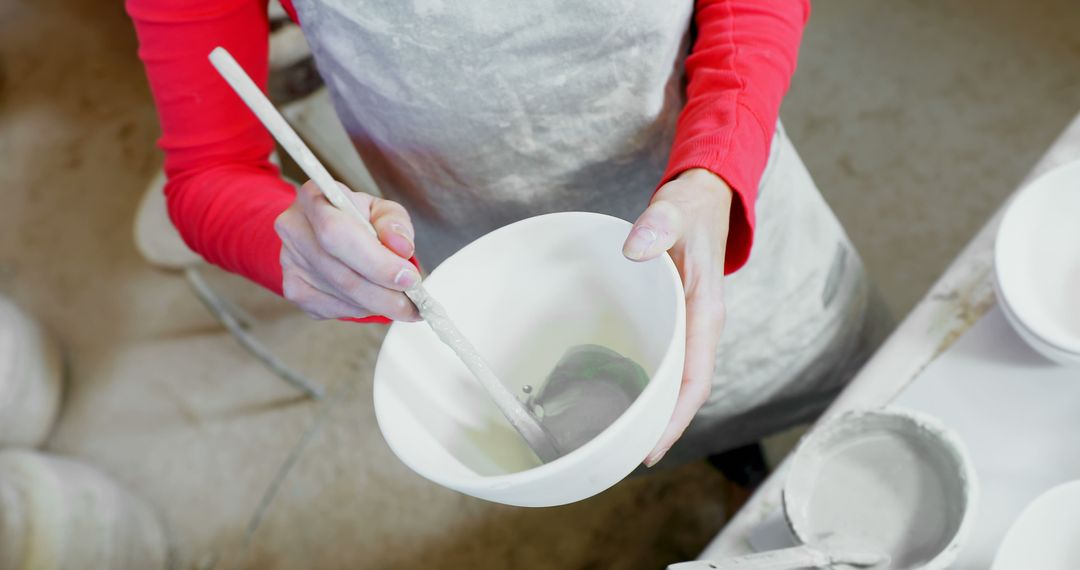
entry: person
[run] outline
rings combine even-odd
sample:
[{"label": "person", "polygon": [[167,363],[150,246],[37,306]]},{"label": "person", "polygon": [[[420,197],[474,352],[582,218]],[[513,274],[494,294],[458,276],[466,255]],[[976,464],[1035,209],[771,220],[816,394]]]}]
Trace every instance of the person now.
[{"label": "person", "polygon": [[169,215],[188,245],[209,261],[282,295],[318,319],[359,318],[366,321],[417,320],[417,311],[402,292],[422,278],[415,263],[429,271],[466,243],[500,226],[541,213],[572,210],[600,211],[635,222],[622,251],[631,261],[671,254],[685,284],[687,315],[685,368],[676,408],[663,437],[643,463],[678,462],[749,444],[772,432],[816,417],[836,394],[883,333],[859,258],[778,123],[779,106],[795,68],[801,35],[810,11],[808,0],[684,0],[677,2],[631,0],[503,2],[283,0],[287,12],[301,26],[345,129],[385,198],[351,194],[378,232],[373,237],[327,202],[310,181],[295,190],[268,160],[273,141],[206,60],[211,49],[222,44],[264,88],[268,73],[266,0],[126,0],[161,121]]}]

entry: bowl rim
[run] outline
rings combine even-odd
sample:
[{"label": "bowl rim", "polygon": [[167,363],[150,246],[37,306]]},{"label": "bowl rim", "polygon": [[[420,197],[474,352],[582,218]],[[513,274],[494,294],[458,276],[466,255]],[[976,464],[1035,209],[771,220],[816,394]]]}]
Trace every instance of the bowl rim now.
[{"label": "bowl rim", "polygon": [[[898,406],[889,406],[878,408],[854,409],[826,418],[801,440],[791,455],[791,461],[782,486],[782,510],[785,521],[798,541],[806,545],[810,545],[808,532],[801,517],[792,516],[792,495],[798,495],[793,489],[800,466],[806,461],[806,450],[847,423],[861,421],[868,417],[901,421],[917,428],[924,441],[931,442],[955,459],[960,469],[959,477],[967,491],[964,497],[964,512],[954,534],[943,548],[921,567],[925,570],[941,570],[950,565],[957,554],[957,549],[969,536],[974,525],[980,494],[979,481],[969,454],[958,435],[938,419],[925,413]],[[928,437],[928,433],[934,433],[937,437]]]},{"label": "bowl rim", "polygon": [[1001,245],[1011,241],[1011,236],[1020,231],[1017,227],[1020,209],[1016,206],[1024,203],[1040,193],[1052,191],[1059,179],[1073,179],[1080,183],[1080,158],[1058,166],[1042,174],[1023,187],[1007,204],[995,235],[993,257],[993,272],[1001,303],[1008,306],[1015,318],[1022,323],[1028,332],[1047,344],[1063,352],[1080,355],[1080,338],[1062,338],[1058,335],[1049,334],[1039,322],[1030,318],[1023,303],[1017,304],[1017,285],[1014,278],[1010,278],[1006,273],[1006,269],[1009,265],[1008,257],[1005,252],[1007,248]]},{"label": "bowl rim", "polygon": [[[999,304],[999,308],[1004,318],[1011,328],[1021,340],[1042,358],[1052,363],[1064,366],[1073,366],[1080,363],[1080,352],[1072,352],[1052,344],[1038,335],[1019,319],[1007,303],[1003,302]],[[993,285],[996,294],[1001,298],[1000,284],[996,281],[996,275]]]},{"label": "bowl rim", "polygon": [[[458,476],[437,473],[413,463],[399,449],[400,442],[396,443],[386,436],[382,428],[381,407],[378,403],[381,382],[379,370],[383,361],[378,357],[373,375],[374,411],[384,440],[398,458],[415,472],[439,484],[453,488],[474,490],[495,488],[501,490],[529,484],[569,468],[608,444],[613,437],[640,414],[650,398],[645,397],[663,389],[660,383],[650,381],[630,406],[610,425],[594,438],[578,448],[550,462],[518,472],[495,475]],[[516,231],[527,226],[541,224],[554,217],[576,217],[603,221],[606,225],[615,222],[629,230],[633,226],[630,222],[611,215],[593,212],[567,211],[542,214],[510,223],[481,236],[450,256],[427,277],[432,277],[455,256],[478,243],[495,239],[510,231]],[[663,356],[657,365],[657,369],[665,368],[680,351],[676,345],[678,338],[685,342],[685,299],[681,277],[671,257],[666,253],[658,258],[667,269],[667,273],[674,284],[670,293],[675,304],[674,330]],[[402,323],[395,322],[390,326],[383,343],[401,327]],[[416,323],[403,323],[410,326]]]}]

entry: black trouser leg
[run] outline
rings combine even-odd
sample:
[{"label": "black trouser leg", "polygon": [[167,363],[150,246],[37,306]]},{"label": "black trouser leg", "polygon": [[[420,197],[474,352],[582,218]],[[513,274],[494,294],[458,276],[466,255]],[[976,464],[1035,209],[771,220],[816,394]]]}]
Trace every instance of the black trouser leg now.
[{"label": "black trouser leg", "polygon": [[738,486],[749,489],[756,488],[769,474],[763,450],[760,443],[753,443],[708,456],[707,461],[730,481]]}]

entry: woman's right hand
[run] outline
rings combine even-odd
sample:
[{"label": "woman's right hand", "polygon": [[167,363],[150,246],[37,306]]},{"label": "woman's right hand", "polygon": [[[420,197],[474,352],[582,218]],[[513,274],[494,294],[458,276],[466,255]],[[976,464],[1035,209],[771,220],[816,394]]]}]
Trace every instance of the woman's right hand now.
[{"label": "woman's right hand", "polygon": [[358,222],[329,203],[313,182],[309,181],[299,189],[291,206],[276,219],[274,228],[283,242],[280,257],[283,273],[283,295],[317,320],[380,315],[396,320],[413,321],[420,320],[416,308],[403,292],[419,282],[421,276],[409,259],[414,253],[414,231],[408,214],[400,204],[343,188],[361,212],[367,214],[378,235],[374,236]]}]

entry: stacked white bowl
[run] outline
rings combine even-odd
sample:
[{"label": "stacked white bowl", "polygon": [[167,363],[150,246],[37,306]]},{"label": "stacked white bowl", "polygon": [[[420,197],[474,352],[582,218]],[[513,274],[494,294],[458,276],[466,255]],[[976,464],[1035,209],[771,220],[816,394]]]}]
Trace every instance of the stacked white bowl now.
[{"label": "stacked white bowl", "polygon": [[1080,366],[1080,161],[1074,161],[1044,174],[1019,192],[1007,209],[998,231],[995,247],[995,286],[1002,311],[1021,338],[1042,355],[1062,365]]}]

